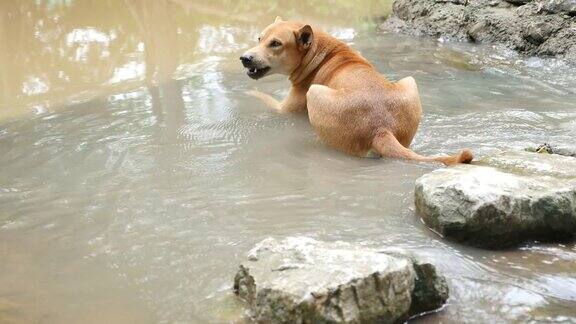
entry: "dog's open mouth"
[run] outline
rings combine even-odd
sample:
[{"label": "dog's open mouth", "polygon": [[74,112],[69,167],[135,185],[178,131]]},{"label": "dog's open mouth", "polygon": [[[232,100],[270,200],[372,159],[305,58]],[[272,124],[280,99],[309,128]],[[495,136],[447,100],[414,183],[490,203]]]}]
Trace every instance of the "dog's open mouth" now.
[{"label": "dog's open mouth", "polygon": [[262,68],[250,67],[252,68],[247,68],[247,74],[250,78],[254,79],[258,79],[266,75],[266,74],[270,69],[270,67],[266,67]]}]

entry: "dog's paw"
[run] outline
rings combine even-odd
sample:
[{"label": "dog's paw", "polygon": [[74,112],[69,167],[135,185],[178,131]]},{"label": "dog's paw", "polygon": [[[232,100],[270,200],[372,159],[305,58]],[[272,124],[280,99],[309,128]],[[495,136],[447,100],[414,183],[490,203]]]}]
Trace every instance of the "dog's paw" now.
[{"label": "dog's paw", "polygon": [[261,98],[264,94],[258,90],[252,89],[253,90],[249,90],[245,91],[245,94],[258,98]]}]

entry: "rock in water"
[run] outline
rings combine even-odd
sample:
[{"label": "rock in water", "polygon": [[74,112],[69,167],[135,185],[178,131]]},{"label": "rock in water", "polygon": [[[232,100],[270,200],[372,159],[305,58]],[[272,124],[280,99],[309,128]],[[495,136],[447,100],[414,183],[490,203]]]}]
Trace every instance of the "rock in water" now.
[{"label": "rock in water", "polygon": [[523,149],[526,151],[531,152],[551,154],[556,154],[565,156],[576,157],[576,147],[561,147],[553,146],[547,143],[545,143],[533,148],[535,147],[530,147]]},{"label": "rock in water", "polygon": [[540,154],[521,151],[504,153],[487,157],[473,165],[462,165],[436,170],[416,180],[415,201],[417,211],[430,228],[446,238],[470,245],[494,249],[510,247],[529,240],[552,241],[564,241],[576,237],[576,158],[555,155]]},{"label": "rock in water", "polygon": [[404,322],[411,316],[441,308],[449,296],[445,279],[437,274],[433,265],[419,263],[405,253],[358,248],[345,243],[326,243],[303,237],[290,237],[280,241],[270,238],[261,242],[249,253],[248,260],[240,266],[234,281],[234,293],[246,301],[250,310],[250,316],[255,322],[268,323],[392,323]]}]

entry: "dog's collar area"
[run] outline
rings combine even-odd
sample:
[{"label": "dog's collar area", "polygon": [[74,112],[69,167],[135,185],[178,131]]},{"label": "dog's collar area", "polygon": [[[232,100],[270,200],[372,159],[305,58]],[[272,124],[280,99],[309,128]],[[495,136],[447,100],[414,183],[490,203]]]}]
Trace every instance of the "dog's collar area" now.
[{"label": "dog's collar area", "polygon": [[322,62],[329,52],[333,50],[334,47],[323,47],[318,51],[319,44],[319,40],[314,40],[308,51],[302,60],[301,64],[296,68],[289,78],[292,84],[297,84],[301,82],[313,72]]}]

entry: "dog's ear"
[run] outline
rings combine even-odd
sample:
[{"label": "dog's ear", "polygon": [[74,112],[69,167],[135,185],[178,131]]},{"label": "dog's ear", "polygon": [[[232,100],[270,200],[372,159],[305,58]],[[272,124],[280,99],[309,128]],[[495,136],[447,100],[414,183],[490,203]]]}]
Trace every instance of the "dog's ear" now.
[{"label": "dog's ear", "polygon": [[300,49],[305,49],[309,48],[312,43],[313,39],[313,33],[312,29],[310,25],[305,25],[297,31],[295,33],[296,40],[298,45]]},{"label": "dog's ear", "polygon": [[281,22],[284,20],[279,16],[277,16],[274,22],[275,23]]}]

